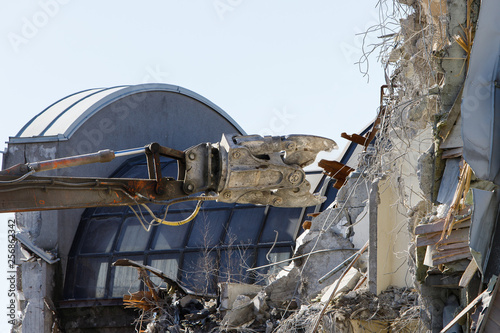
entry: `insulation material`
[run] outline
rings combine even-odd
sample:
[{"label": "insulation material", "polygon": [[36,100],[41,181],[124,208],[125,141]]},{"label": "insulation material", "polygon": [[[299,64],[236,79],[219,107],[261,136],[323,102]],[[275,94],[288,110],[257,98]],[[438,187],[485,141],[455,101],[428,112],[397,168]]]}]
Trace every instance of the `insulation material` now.
[{"label": "insulation material", "polygon": [[496,184],[500,185],[500,154],[496,153],[500,150],[500,95],[498,89],[500,45],[500,22],[497,17],[500,10],[500,2],[493,0],[482,0],[478,22],[478,26],[470,59],[469,69],[465,83],[461,108],[462,124],[462,133],[464,144],[464,157],[474,171],[478,178],[492,181]]}]

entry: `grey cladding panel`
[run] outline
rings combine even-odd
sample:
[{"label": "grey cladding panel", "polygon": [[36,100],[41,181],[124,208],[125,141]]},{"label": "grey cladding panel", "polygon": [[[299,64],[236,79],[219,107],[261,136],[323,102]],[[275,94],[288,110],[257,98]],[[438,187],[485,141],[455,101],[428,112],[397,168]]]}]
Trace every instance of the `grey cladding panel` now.
[{"label": "grey cladding panel", "polygon": [[478,26],[471,54],[469,68],[464,87],[461,109],[462,123],[462,135],[464,143],[464,157],[470,165],[478,178],[492,181],[499,185],[500,181],[500,127],[499,74],[500,40],[500,21],[497,16],[500,11],[500,2],[493,0],[482,0],[478,22]]}]

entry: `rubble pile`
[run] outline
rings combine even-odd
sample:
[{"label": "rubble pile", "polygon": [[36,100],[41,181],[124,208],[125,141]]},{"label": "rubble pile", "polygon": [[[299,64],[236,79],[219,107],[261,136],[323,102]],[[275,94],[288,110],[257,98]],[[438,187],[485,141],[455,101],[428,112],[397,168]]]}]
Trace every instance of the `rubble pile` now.
[{"label": "rubble pile", "polygon": [[[364,289],[339,291],[333,301],[328,304],[319,300],[328,295],[332,286],[327,286],[316,299],[299,307],[295,301],[284,301],[278,306],[273,304],[263,288],[253,297],[243,294],[236,296],[229,309],[221,305],[220,299],[188,295],[178,289],[172,292],[172,288],[154,288],[155,292],[138,292],[124,297],[125,303],[138,309],[141,313],[136,324],[137,330],[149,333],[172,332],[215,332],[246,331],[269,332],[302,332],[313,327],[316,321],[320,320],[320,326],[325,331],[354,332],[352,327],[358,325],[385,325],[395,331],[418,332],[421,325],[419,320],[421,309],[418,303],[418,293],[414,290],[391,287],[377,296]],[[250,295],[255,292],[255,285],[235,284],[231,287]],[[320,314],[326,305],[326,313]],[[157,298],[152,297],[156,292]]]},{"label": "rubble pile", "polygon": [[[164,301],[162,306],[158,303],[156,308],[146,311],[142,311],[141,315],[137,321],[136,325],[139,331],[148,333],[179,332],[209,332],[218,326],[217,306],[215,300],[208,300],[193,298],[189,296],[185,296],[179,300],[170,297],[170,303]],[[142,326],[146,326],[146,330],[139,330]]]},{"label": "rubble pile", "polygon": [[394,320],[403,318],[407,320],[412,319],[419,319],[418,293],[416,291],[403,288],[390,287],[379,295],[375,295],[366,290],[352,291],[339,297],[331,306],[331,313],[333,313],[338,321],[342,321],[341,318],[345,318],[366,320]]},{"label": "rubble pile", "polygon": [[[324,315],[322,316],[320,324],[321,331],[330,332],[356,332],[355,328],[362,327],[367,330],[377,327],[383,327],[387,330],[398,332],[416,332],[425,331],[420,319],[421,307],[418,303],[418,293],[414,290],[410,290],[403,288],[395,288],[391,287],[377,296],[365,289],[352,291],[342,294],[329,304]],[[312,327],[318,319],[320,311],[325,306],[320,301],[309,305],[304,305],[297,311],[292,314],[281,323],[275,332],[300,332],[304,329]]]},{"label": "rubble pile", "polygon": [[[405,13],[403,18],[393,13],[400,25],[400,32],[381,36],[394,44],[381,56],[386,72],[386,84],[381,87],[380,109],[371,131],[363,135],[342,135],[358,145],[357,161],[323,161],[325,173],[337,181],[333,186],[339,190],[335,202],[323,212],[317,212],[304,233],[297,239],[294,259],[278,278],[260,290],[234,295],[225,300],[223,306],[198,302],[194,308],[179,305],[178,315],[174,315],[176,332],[229,331],[290,332],[319,331],[326,332],[370,332],[385,331],[410,332],[439,331],[448,324],[455,325],[462,316],[455,313],[461,307],[470,310],[482,300],[486,307],[495,301],[496,282],[491,282],[489,288],[476,298],[478,290],[483,290],[485,281],[479,281],[478,274],[485,274],[475,262],[484,260],[487,249],[479,236],[470,239],[474,226],[474,211],[478,217],[481,210],[474,206],[472,188],[490,191],[489,184],[480,183],[462,156],[460,104],[478,10],[478,1],[399,1],[393,3]],[[351,256],[359,251],[365,242],[368,250],[358,263],[345,269]],[[484,214],[488,213],[486,200],[480,200],[476,189],[475,203],[483,201]],[[454,294],[460,287],[463,292],[456,300]]]},{"label": "rubble pile", "polygon": [[[158,293],[162,298],[157,301],[143,295],[134,306],[140,313],[136,322],[136,328],[137,332],[156,333],[165,332],[192,333],[230,331],[234,330],[241,331],[250,330],[265,331],[277,326],[282,316],[281,311],[269,307],[266,301],[266,295],[264,291],[259,292],[254,298],[243,295],[239,295],[234,302],[230,310],[222,310],[217,299],[197,297],[190,295],[183,295],[178,292],[172,295],[160,288]],[[131,297],[126,295],[125,300]]]}]

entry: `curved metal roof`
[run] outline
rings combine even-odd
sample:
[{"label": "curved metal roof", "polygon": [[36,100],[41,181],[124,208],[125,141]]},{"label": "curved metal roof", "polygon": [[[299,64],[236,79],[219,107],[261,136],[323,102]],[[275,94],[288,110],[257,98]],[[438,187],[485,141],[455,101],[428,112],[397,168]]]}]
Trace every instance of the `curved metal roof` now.
[{"label": "curved metal roof", "polygon": [[218,113],[239,130],[243,135],[245,131],[225,112],[219,107],[202,96],[190,90],[174,85],[159,83],[144,84],[92,89],[82,91],[68,96],[56,102],[48,107],[29,121],[19,132],[16,136],[9,139],[11,143],[23,142],[67,140],[85,121],[104,107],[124,97],[143,92],[159,91],[176,93],[196,100],[206,105]]}]

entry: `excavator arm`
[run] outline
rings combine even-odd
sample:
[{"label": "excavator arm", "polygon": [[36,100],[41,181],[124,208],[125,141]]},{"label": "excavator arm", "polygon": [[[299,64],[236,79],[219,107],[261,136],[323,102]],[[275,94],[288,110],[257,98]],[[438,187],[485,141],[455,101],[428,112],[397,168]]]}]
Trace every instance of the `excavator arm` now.
[{"label": "excavator arm", "polygon": [[[105,150],[95,153],[39,162],[16,165],[0,172],[0,212],[7,212],[131,205],[150,203],[166,203],[172,200],[191,196],[201,192],[221,202],[236,203],[246,203],[284,207],[304,207],[320,204],[325,198],[310,193],[310,185],[305,177],[304,167],[314,162],[316,155],[321,151],[330,151],[338,147],[333,140],[315,136],[298,135],[266,137],[255,135],[248,136],[228,135],[224,134],[219,143],[203,143],[182,151],[166,147],[153,143],[144,147],[120,151]],[[106,163],[116,158],[140,153],[144,153],[147,159],[149,179],[62,177],[34,176],[39,172],[93,163]],[[161,174],[160,156],[165,156],[177,160],[179,170],[177,179],[165,177]]]}]

